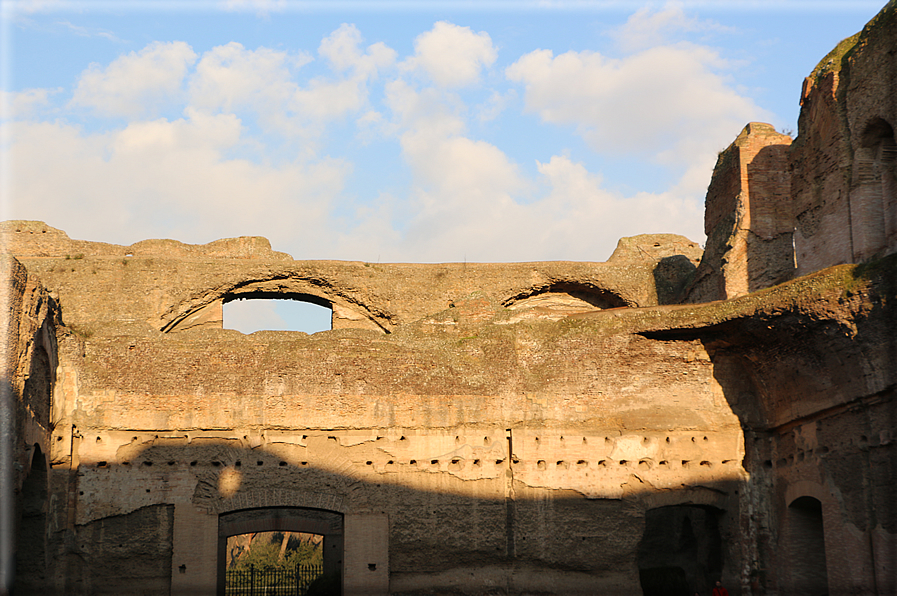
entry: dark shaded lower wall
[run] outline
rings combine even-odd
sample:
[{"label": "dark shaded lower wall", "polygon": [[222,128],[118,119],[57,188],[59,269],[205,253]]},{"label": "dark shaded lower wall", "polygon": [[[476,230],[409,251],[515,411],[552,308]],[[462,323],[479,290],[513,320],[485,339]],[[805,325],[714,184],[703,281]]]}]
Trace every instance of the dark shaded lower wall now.
[{"label": "dark shaded lower wall", "polygon": [[[775,437],[774,469],[776,473],[775,508],[777,516],[778,548],[767,554],[778,575],[777,583],[782,594],[808,594],[811,586],[826,587],[829,594],[897,594],[897,501],[894,488],[897,484],[897,397],[892,390],[845,409],[795,427]],[[819,533],[824,534],[824,543],[819,542]],[[824,568],[825,581],[819,578]]]},{"label": "dark shaded lower wall", "polygon": [[709,593],[715,581],[720,579],[724,560],[724,546],[720,531],[721,511],[715,508],[690,505],[675,505],[646,511],[645,532],[638,549],[638,562],[642,591],[645,596],[692,596],[695,592]]},{"label": "dark shaded lower wall", "polygon": [[22,485],[16,547],[16,594],[43,594],[50,584],[47,551],[47,508],[48,476],[46,459],[39,446],[34,446],[30,470]]},{"label": "dark shaded lower wall", "polygon": [[109,517],[76,527],[76,538],[73,551],[67,557],[67,583],[64,593],[74,595],[117,595],[142,596],[169,595],[171,590],[172,546],[174,511],[174,505],[155,505],[139,509],[129,514]]},{"label": "dark shaded lower wall", "polygon": [[751,474],[750,482],[744,489],[750,497],[750,515],[742,524],[745,532],[754,531],[757,551],[752,559],[749,577],[753,594],[776,593],[782,596],[861,594],[882,595],[897,594],[897,446],[897,395],[893,389],[766,431],[746,432],[747,466]]}]

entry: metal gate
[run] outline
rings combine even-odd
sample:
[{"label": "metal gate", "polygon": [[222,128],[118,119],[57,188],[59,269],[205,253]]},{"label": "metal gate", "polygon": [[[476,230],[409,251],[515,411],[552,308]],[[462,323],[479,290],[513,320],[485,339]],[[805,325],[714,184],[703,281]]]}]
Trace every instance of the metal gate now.
[{"label": "metal gate", "polygon": [[236,570],[227,570],[225,580],[225,596],[304,596],[312,582],[323,574],[323,565],[298,565],[294,568],[273,567],[257,568],[251,565],[248,569]]}]

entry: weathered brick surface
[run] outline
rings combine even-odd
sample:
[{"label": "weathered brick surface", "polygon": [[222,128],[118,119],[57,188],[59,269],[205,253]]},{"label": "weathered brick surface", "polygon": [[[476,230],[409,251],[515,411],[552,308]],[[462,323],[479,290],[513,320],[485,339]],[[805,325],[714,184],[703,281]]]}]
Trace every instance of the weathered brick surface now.
[{"label": "weathered brick surface", "polygon": [[[705,594],[719,577],[732,594],[791,594],[806,586],[836,594],[893,594],[897,540],[895,429],[897,425],[897,256],[876,259],[894,248],[892,171],[894,1],[869,28],[825,59],[806,83],[799,138],[793,143],[764,124],[751,124],[720,157],[707,199],[708,246],[696,271],[699,249],[685,238],[659,235],[624,239],[608,263],[455,264],[427,265],[294,261],[259,238],[229,239],[197,247],[160,239],[124,247],[75,240],[39,222],[3,223],[5,288],[4,369],[9,391],[17,400],[16,502],[31,534],[22,552],[39,553],[19,589],[44,594],[134,593],[213,594],[219,588],[222,532],[230,515],[268,516],[266,528],[277,528],[279,510],[321,511],[344,524],[327,536],[347,594],[629,594],[664,578]],[[295,332],[242,333],[221,328],[221,305],[229,299],[264,296],[299,298],[331,306],[335,329],[311,335]],[[690,304],[668,305],[687,290]],[[864,265],[827,266],[866,259]]]},{"label": "weathered brick surface", "polygon": [[794,268],[792,250],[792,218],[790,200],[790,173],[788,169],[788,148],[791,142],[790,137],[777,133],[771,125],[751,122],[728,148],[720,153],[706,198],[705,225],[708,240],[704,256],[688,294],[689,303],[731,298],[773,285],[790,278]]}]

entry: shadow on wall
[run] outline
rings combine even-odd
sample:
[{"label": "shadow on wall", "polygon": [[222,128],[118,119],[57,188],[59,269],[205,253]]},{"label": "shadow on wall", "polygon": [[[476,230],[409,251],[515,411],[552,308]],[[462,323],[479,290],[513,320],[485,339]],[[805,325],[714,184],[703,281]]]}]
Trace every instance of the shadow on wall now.
[{"label": "shadow on wall", "polygon": [[661,258],[655,267],[653,273],[658,302],[659,305],[678,304],[684,299],[685,293],[695,276],[697,267],[686,255],[675,255]]},{"label": "shadow on wall", "polygon": [[[897,367],[897,254],[861,265],[840,268],[829,275],[840,284],[824,293],[815,310],[799,302],[763,315],[752,313],[699,329],[679,329],[642,333],[649,338],[670,340],[701,340],[713,364],[713,374],[745,432],[745,468],[750,475],[749,491],[756,495],[750,527],[756,531],[759,550],[751,576],[759,589],[798,593],[817,588],[836,593],[893,593],[896,585],[897,509],[893,488],[897,483]],[[809,486],[818,487],[818,495],[801,492]]]},{"label": "shadow on wall", "polygon": [[[190,594],[211,588],[201,578],[214,577],[226,550],[200,552],[203,543],[178,524],[180,507],[200,512],[213,529],[235,512],[258,510],[262,518],[280,515],[277,508],[324,510],[338,515],[371,514],[388,516],[388,535],[373,537],[389,549],[358,557],[359,542],[371,543],[371,536],[357,535],[346,525],[344,577],[373,577],[375,572],[387,573],[391,593],[428,594],[444,589],[467,594],[518,594],[528,591],[550,594],[639,593],[656,594],[657,568],[673,569],[693,594],[724,573],[737,577],[738,554],[730,549],[738,515],[732,510],[741,481],[725,478],[677,491],[651,491],[632,474],[628,493],[621,499],[587,499],[572,491],[530,487],[513,479],[513,463],[493,477],[468,482],[446,473],[422,469],[404,474],[381,472],[374,480],[348,476],[325,454],[305,453],[306,460],[295,460],[300,451],[282,444],[252,449],[232,446],[237,442],[211,439],[176,442],[166,439],[118,465],[84,463],[69,477],[68,470],[51,471],[50,486],[58,504],[68,491],[78,510],[67,528],[43,528],[49,536],[46,581],[37,569],[23,569],[22,593],[123,594]],[[195,556],[193,561],[180,560],[177,554]],[[57,518],[64,512],[43,510]]]}]

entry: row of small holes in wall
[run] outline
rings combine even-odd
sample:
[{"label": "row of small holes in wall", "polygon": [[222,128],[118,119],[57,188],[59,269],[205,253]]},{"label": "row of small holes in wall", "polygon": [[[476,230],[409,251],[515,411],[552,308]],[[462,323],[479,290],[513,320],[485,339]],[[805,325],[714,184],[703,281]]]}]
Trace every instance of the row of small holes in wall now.
[{"label": "row of small holes in wall", "polygon": [[[596,464],[600,467],[609,467],[616,465],[623,467],[635,464],[635,460],[599,460]],[[638,467],[645,469],[654,468],[654,461],[644,459],[637,462]],[[555,465],[561,468],[569,468],[571,463],[564,460],[558,460]],[[537,460],[536,464],[539,470],[547,469],[548,465],[545,460]],[[585,460],[579,460],[574,464],[579,468],[589,467],[589,462]],[[453,459],[448,462],[454,466],[459,466],[469,460]],[[210,462],[211,467],[217,467],[228,466],[223,462],[215,460]],[[479,467],[483,464],[480,459],[475,459],[471,462],[474,467]],[[140,463],[145,467],[152,467],[155,462],[147,460]],[[442,462],[436,458],[428,463],[432,466],[439,466]],[[688,460],[681,460],[681,466],[687,467],[695,462]],[[714,463],[707,461],[701,461],[699,465],[703,466],[712,467]],[[108,467],[108,462],[101,461],[97,463],[97,467],[103,468]],[[413,466],[420,466],[418,460],[411,459],[407,464]],[[669,466],[669,461],[663,460],[656,465],[661,466]],[[504,465],[504,459],[495,459],[495,465]],[[238,460],[232,465],[236,468],[242,467],[242,462]],[[170,460],[165,463],[169,466],[175,466],[178,462]],[[192,467],[199,465],[198,459],[188,463]],[[288,463],[281,460],[278,465],[282,467],[288,467]],[[726,465],[731,463],[735,460],[722,460],[721,464]],[[386,462],[387,466],[396,465],[394,459]],[[259,459],[255,464],[262,467],[265,462]],[[301,461],[299,466],[309,466],[307,461]],[[520,460],[515,458],[512,463],[519,466]],[[129,466],[132,462],[124,461],[121,466]],[[373,461],[368,460],[365,465],[373,466]]]},{"label": "row of small holes in wall", "polygon": [[[615,439],[610,437],[604,437],[604,441],[606,445],[611,445],[615,443]],[[653,437],[642,437],[642,444],[649,444],[653,441]],[[564,443],[570,442],[563,436],[559,436],[559,442]],[[534,437],[533,440],[537,446],[541,443],[540,437]],[[693,436],[689,439],[694,443],[698,442],[699,437]],[[672,441],[672,437],[666,437],[665,442],[669,445]],[[710,440],[707,436],[703,436],[700,440],[707,442]],[[588,444],[588,439],[584,436],[581,442],[584,444]],[[458,442],[459,437],[456,437],[456,442]]]},{"label": "row of small holes in wall", "polygon": [[[775,463],[779,467],[784,467],[792,464],[796,462],[802,462],[808,457],[814,454],[819,455],[823,455],[829,453],[829,448],[824,446],[811,450],[800,450],[796,455],[792,454],[785,458],[781,458]],[[772,460],[767,460],[763,464],[768,468],[772,468]],[[865,442],[866,436],[861,439]]]},{"label": "row of small holes in wall", "polygon": [[[486,447],[492,443],[493,438],[487,436],[483,438],[483,443]],[[606,445],[611,445],[616,441],[610,437],[604,437],[604,441]],[[649,444],[653,439],[649,437],[642,437],[642,444]],[[467,440],[459,436],[455,436],[455,442],[459,444]],[[562,443],[569,442],[564,436],[560,436],[558,440]],[[541,443],[540,436],[533,439],[537,446]],[[588,439],[582,436],[581,444],[588,444]],[[698,442],[698,437],[693,436],[690,441],[694,443]],[[326,437],[333,442],[338,439],[333,436]],[[709,441],[708,436],[703,436],[701,440],[705,442]],[[406,436],[402,436],[397,440],[402,441],[407,441]],[[672,440],[671,437],[666,437],[665,442],[669,444]],[[385,437],[376,437],[375,441],[380,441],[385,439]],[[97,443],[103,442],[99,436],[95,439]],[[307,440],[308,436],[303,434],[302,440]],[[249,436],[244,436],[244,440],[248,440]],[[57,440],[62,440],[62,437],[58,437]],[[136,441],[137,437],[132,438]],[[154,438],[158,439],[159,435]]]},{"label": "row of small holes in wall", "polygon": [[[607,468],[615,465],[623,467],[635,465],[635,460],[598,460],[597,466]],[[653,468],[655,464],[654,460],[644,459],[637,462],[638,467],[645,469]],[[564,460],[558,460],[554,466],[561,468],[569,468],[571,463]],[[546,470],[549,464],[544,460],[537,460],[536,464],[539,470]],[[585,460],[579,460],[574,464],[578,468],[589,467],[589,462]],[[469,460],[453,459],[448,462],[453,466],[459,466]],[[426,465],[425,460],[420,461],[412,459],[407,464],[411,466]],[[713,463],[707,460],[698,462],[700,466],[713,467]],[[439,466],[442,462],[437,459],[429,460],[429,466]],[[681,460],[682,467],[687,467],[695,463],[689,460]],[[475,459],[471,462],[474,467],[479,467],[483,464],[480,459]],[[663,460],[657,463],[658,466],[669,466],[669,461]],[[495,459],[495,465],[501,465],[505,464],[505,459]],[[736,460],[722,460],[721,465],[727,465],[732,463]],[[388,460],[385,465],[390,466],[396,465],[395,460]],[[520,460],[513,458],[512,463],[516,465],[520,464]],[[375,462],[368,460],[365,465],[373,466]]]},{"label": "row of small holes in wall", "polygon": [[[213,467],[221,467],[230,465],[217,460],[214,460],[208,463]],[[146,467],[152,467],[156,462],[146,460],[138,464]],[[108,462],[104,461],[100,461],[96,465],[101,468],[108,467]],[[234,468],[240,468],[243,464],[241,460],[238,460],[233,463]],[[197,459],[189,462],[189,466],[196,467],[200,463]],[[173,460],[170,460],[165,463],[169,466],[174,466],[179,463]],[[263,460],[256,460],[256,466],[262,466],[266,464]],[[286,461],[280,461],[278,465],[281,467],[285,467],[289,465]],[[130,466],[132,462],[124,461],[120,463],[123,466]],[[309,462],[305,461],[300,462],[300,466],[307,466]]]}]

